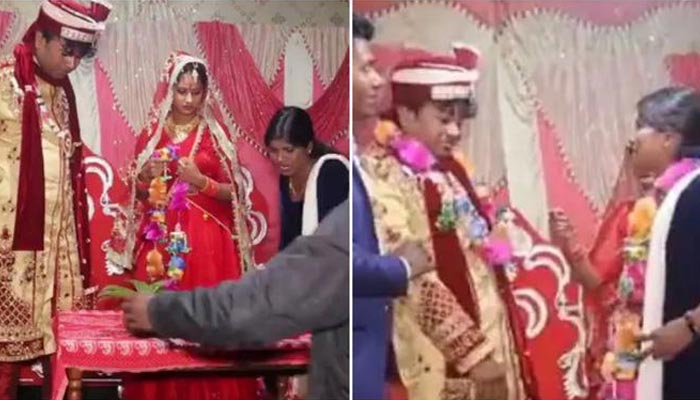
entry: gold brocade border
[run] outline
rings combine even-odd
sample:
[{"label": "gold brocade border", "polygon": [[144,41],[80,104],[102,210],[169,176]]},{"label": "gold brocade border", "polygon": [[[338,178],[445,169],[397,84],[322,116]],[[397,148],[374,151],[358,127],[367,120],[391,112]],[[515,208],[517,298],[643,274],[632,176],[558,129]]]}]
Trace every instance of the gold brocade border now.
[{"label": "gold brocade border", "polygon": [[16,342],[0,342],[0,362],[12,362],[29,360],[46,354],[48,353],[44,347],[44,338],[40,337],[40,338]]}]

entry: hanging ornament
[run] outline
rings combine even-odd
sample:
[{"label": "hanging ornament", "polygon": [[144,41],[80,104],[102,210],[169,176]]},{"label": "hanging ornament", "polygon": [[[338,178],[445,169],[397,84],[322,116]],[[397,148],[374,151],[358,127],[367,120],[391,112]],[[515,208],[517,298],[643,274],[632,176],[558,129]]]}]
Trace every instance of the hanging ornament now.
[{"label": "hanging ornament", "polygon": [[168,207],[168,210],[178,212],[187,210],[187,204],[186,199],[189,189],[189,185],[184,182],[177,182],[173,187],[171,191],[170,200]]},{"label": "hanging ornament", "polygon": [[180,224],[178,223],[170,234],[169,238],[170,238],[167,250],[170,255],[170,261],[168,265],[168,276],[172,281],[170,286],[177,286],[183,277],[186,264],[183,256],[190,252],[187,235],[181,228]]},{"label": "hanging ornament", "polygon": [[167,186],[164,177],[156,177],[151,181],[149,189],[149,203],[155,207],[164,207],[167,203]]},{"label": "hanging ornament", "polygon": [[[150,221],[144,231],[145,239],[153,243],[153,248],[147,255],[146,271],[151,281],[163,278],[165,271],[163,256],[158,249],[158,243],[164,243],[168,235],[166,219],[166,210],[183,211],[186,207],[186,188],[183,196],[182,183],[174,184],[170,199],[168,199],[168,190],[167,183],[171,178],[168,166],[171,162],[178,160],[178,146],[168,146],[157,150],[152,154],[151,160],[162,162],[166,165],[161,175],[153,178],[150,183],[148,201],[151,206],[150,213]],[[180,270],[184,270],[184,261],[182,261]],[[180,272],[178,279],[182,276]],[[180,230],[178,225],[176,230]],[[168,272],[168,276],[173,277]]]},{"label": "hanging ornament", "polygon": [[147,263],[146,268],[148,276],[153,279],[162,278],[165,272],[164,267],[162,254],[159,252],[157,248],[153,248],[155,249],[150,250],[146,258]]}]

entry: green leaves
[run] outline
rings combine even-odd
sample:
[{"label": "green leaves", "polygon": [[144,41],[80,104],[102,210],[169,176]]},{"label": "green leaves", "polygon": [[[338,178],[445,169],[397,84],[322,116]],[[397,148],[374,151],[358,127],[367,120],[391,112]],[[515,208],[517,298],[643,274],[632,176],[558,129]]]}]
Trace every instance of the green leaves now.
[{"label": "green leaves", "polygon": [[139,293],[155,294],[161,291],[164,291],[168,280],[160,280],[150,284],[146,282],[133,279],[128,281],[132,287],[117,285],[107,285],[101,290],[98,296],[99,299],[116,298],[127,298]]},{"label": "green leaves", "polygon": [[107,285],[102,289],[98,295],[98,299],[113,298],[127,298],[137,293],[132,289],[117,285]]}]

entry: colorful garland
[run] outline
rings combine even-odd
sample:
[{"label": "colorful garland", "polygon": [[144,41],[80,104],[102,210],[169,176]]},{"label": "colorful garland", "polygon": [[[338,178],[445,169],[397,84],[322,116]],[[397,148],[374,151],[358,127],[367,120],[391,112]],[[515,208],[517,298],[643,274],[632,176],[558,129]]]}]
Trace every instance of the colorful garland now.
[{"label": "colorful garland", "polygon": [[[172,179],[167,166],[170,162],[178,160],[178,146],[167,146],[154,152],[152,159],[167,164],[162,175],[154,178],[150,182],[148,202],[151,206],[150,215],[150,222],[146,227],[144,232],[146,240],[153,243],[153,248],[146,256],[147,263],[146,270],[151,281],[163,278],[166,273],[163,261],[163,257],[158,248],[158,244],[168,243],[166,250],[170,255],[170,261],[168,265],[167,275],[169,279],[166,286],[170,288],[176,287],[182,279],[186,266],[184,255],[190,252],[186,233],[181,229],[180,220],[180,214],[188,208],[186,198],[189,188],[187,183],[179,181],[174,184],[168,196],[167,182]],[[169,233],[166,221],[166,211],[172,211],[178,214],[178,221],[173,231]]]},{"label": "colorful garland", "polygon": [[[494,224],[494,229],[490,231],[488,222],[467,196],[459,199],[443,198],[441,209],[436,222],[438,229],[443,232],[449,232],[456,229],[461,215],[465,216],[468,225],[467,230],[471,244],[489,265],[509,267],[513,262],[514,257],[511,243],[507,233],[505,214],[501,212],[496,212],[488,193],[478,200],[485,202],[486,207],[492,215],[488,216]],[[400,162],[410,168],[417,173],[427,172],[435,166],[437,161],[431,151],[421,142],[412,138],[404,136],[392,122],[382,121],[375,130],[375,138],[378,143],[390,147]]]},{"label": "colorful garland", "polygon": [[659,201],[679,181],[687,175],[700,167],[700,161],[692,158],[684,158],[670,165],[655,182],[656,196],[647,196],[637,200],[628,216],[628,232],[623,244],[624,266],[618,283],[617,294],[618,306],[612,318],[610,351],[606,353],[601,368],[601,372],[607,384],[607,395],[625,400],[634,398],[633,385],[637,376],[637,370],[640,360],[641,354],[636,337],[641,331],[642,319],[641,311],[633,311],[634,305],[638,308],[643,303],[645,277],[652,227]]},{"label": "colorful garland", "polygon": [[618,281],[616,310],[613,315],[610,327],[611,331],[609,346],[610,350],[605,354],[600,370],[606,384],[604,388],[606,398],[611,397],[627,400],[635,398],[632,386],[636,377],[641,355],[638,343],[636,338],[641,331],[642,318],[640,312],[633,309],[642,304],[644,295],[644,280],[647,262],[652,224],[656,213],[657,205],[656,201],[653,197],[649,196],[637,200],[628,216],[627,236],[624,241],[622,250],[624,260],[623,269]]}]

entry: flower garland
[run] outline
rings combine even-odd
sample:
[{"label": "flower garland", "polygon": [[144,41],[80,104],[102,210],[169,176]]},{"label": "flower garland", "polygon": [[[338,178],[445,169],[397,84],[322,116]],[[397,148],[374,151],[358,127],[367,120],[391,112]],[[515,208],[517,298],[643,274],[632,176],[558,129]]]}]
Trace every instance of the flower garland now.
[{"label": "flower garland", "polygon": [[610,324],[611,339],[608,345],[610,350],[605,354],[600,370],[606,384],[603,388],[605,392],[605,398],[618,398],[624,400],[633,400],[635,396],[631,386],[635,381],[641,354],[636,338],[641,331],[642,318],[639,309],[644,297],[644,280],[649,249],[651,230],[657,207],[656,199],[650,195],[637,200],[627,218],[627,236],[624,240],[622,251],[624,263],[617,287],[617,305]]},{"label": "flower garland", "polygon": [[[176,287],[182,279],[186,266],[184,255],[190,252],[186,233],[182,231],[179,219],[182,212],[188,209],[186,198],[189,188],[188,184],[184,182],[176,182],[171,189],[170,194],[167,193],[167,182],[172,179],[166,166],[162,175],[154,178],[150,182],[148,202],[151,206],[150,214],[150,222],[146,227],[144,232],[146,240],[153,243],[153,249],[149,251],[146,257],[147,264],[146,268],[149,279],[154,280],[162,278],[166,273],[163,261],[163,257],[158,248],[158,244],[168,243],[166,250],[170,255],[170,261],[168,265],[167,275],[169,279],[166,286],[170,288]],[[167,146],[154,152],[152,159],[167,164],[178,159],[178,146]],[[166,211],[172,211],[178,214],[178,221],[173,231],[168,233],[168,228],[166,222]]]},{"label": "flower garland", "polygon": [[[471,244],[488,264],[508,267],[512,265],[514,258],[513,251],[507,231],[507,220],[505,210],[496,211],[489,193],[481,193],[479,201],[483,201],[490,213],[485,219],[469,197],[449,198],[443,195],[441,207],[436,223],[439,230],[443,232],[450,232],[456,229],[462,216],[468,225],[466,230]],[[416,173],[426,173],[436,166],[437,160],[430,150],[420,141],[403,135],[396,125],[390,121],[380,121],[375,130],[375,138],[378,143],[390,148],[401,163]],[[490,232],[487,218],[494,223],[494,227]]]},{"label": "flower garland", "polygon": [[644,285],[652,227],[659,201],[675,184],[689,173],[700,167],[700,160],[684,158],[669,166],[655,182],[656,196],[646,196],[637,200],[628,216],[628,227],[622,250],[624,260],[623,269],[617,286],[617,306],[610,325],[611,333],[610,349],[604,357],[601,367],[601,373],[606,382],[605,396],[625,400],[635,399],[633,385],[636,380],[641,354],[636,337],[641,331],[642,318],[640,309],[644,298]]},{"label": "flower garland", "polygon": [[624,264],[623,271],[618,286],[618,296],[626,305],[628,302],[641,303],[643,299],[643,292],[644,276],[648,256],[651,228],[656,211],[657,206],[656,201],[653,197],[647,196],[636,201],[632,210],[628,216],[628,236],[624,239],[623,250]]}]

